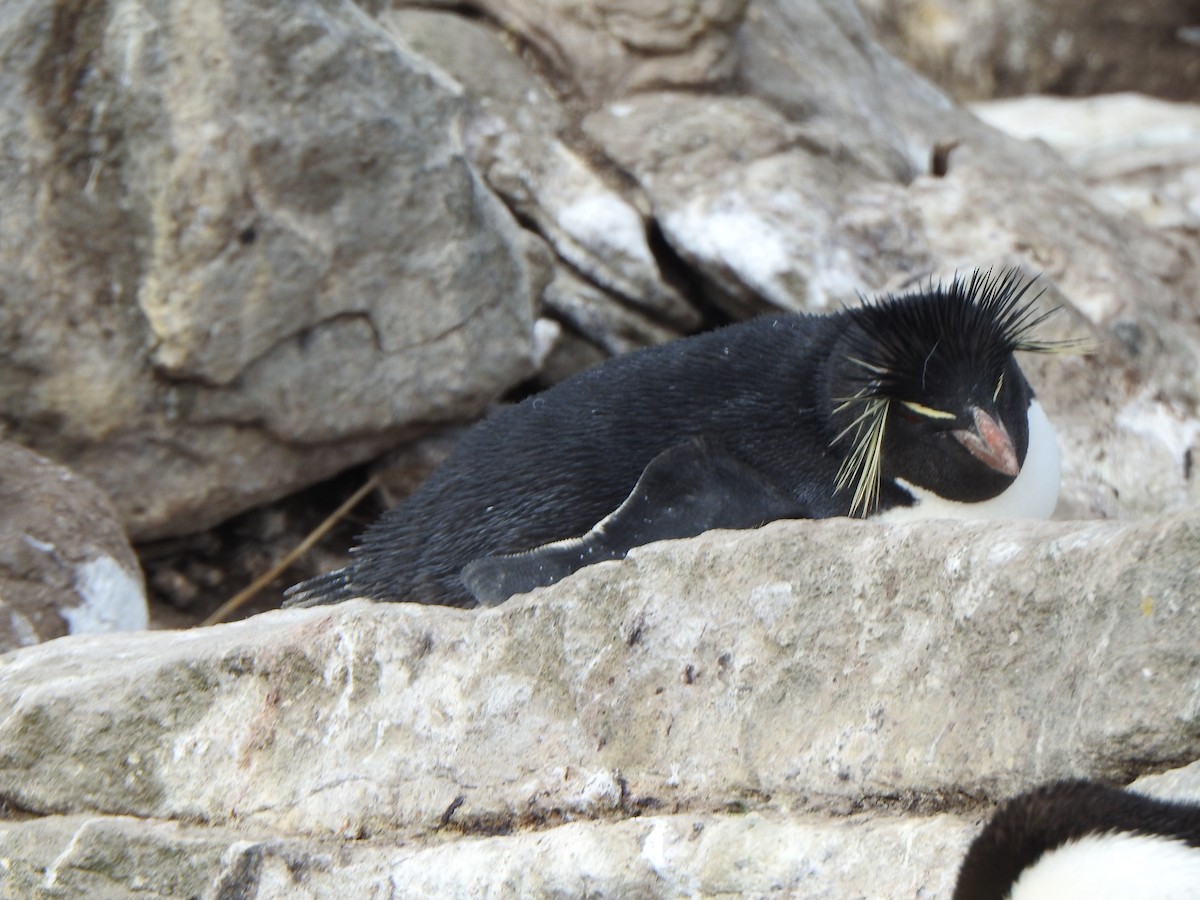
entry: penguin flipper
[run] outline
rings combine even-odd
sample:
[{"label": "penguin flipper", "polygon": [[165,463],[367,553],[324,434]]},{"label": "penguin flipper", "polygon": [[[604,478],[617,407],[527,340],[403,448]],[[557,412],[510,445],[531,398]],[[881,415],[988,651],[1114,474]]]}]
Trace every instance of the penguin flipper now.
[{"label": "penguin flipper", "polygon": [[625,501],[584,535],[517,553],[487,556],[472,561],[462,569],[461,579],[480,605],[495,606],[514,595],[554,583],[588,564],[624,557],[631,548],[656,541],[690,537],[715,528],[741,529],[757,527],[774,519],[807,517],[800,503],[776,487],[760,473],[723,450],[710,447],[703,439],[693,439],[663,451],[648,464]]}]

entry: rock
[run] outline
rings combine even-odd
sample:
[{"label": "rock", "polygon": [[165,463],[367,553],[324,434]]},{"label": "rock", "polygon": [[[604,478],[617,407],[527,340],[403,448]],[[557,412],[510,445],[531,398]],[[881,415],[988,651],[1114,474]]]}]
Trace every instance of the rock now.
[{"label": "rock", "polygon": [[712,87],[728,77],[736,59],[733,35],[749,4],[746,0],[707,0],[683,4],[631,0],[482,0],[478,7],[509,30],[526,37],[558,77],[585,96],[594,98],[629,93],[648,87]]},{"label": "rock", "polygon": [[758,813],[644,816],[613,823],[567,824],[550,830],[422,844],[342,840],[337,846],[243,831],[107,816],[56,816],[25,823],[0,823],[0,847],[8,861],[6,885],[15,897],[53,890],[76,896],[125,898],[135,890],[154,896],[366,896],[398,890],[404,896],[540,897],[544,896],[655,897],[788,894],[833,900],[864,898],[950,897],[955,862],[962,854],[967,827],[953,815],[872,821],[862,816],[832,823]]},{"label": "rock", "polygon": [[148,614],[141,570],[110,501],[91,482],[13,443],[0,442],[0,652],[69,634],[138,630],[147,628]]},{"label": "rock", "polygon": [[1194,762],[1188,765],[1162,773],[1143,776],[1132,783],[1129,789],[1161,799],[1200,804],[1200,762]]},{"label": "rock", "polygon": [[[1200,520],[1193,513],[1144,522],[942,523],[892,527],[849,521],[791,522],[638,548],[627,560],[590,567],[555,586],[485,612],[359,601],[328,608],[267,613],[244,622],[185,633],[69,638],[0,657],[0,699],[12,712],[0,725],[0,795],[26,814],[205,822],[216,841],[230,828],[263,845],[281,873],[286,844],[358,836],[365,851],[405,844],[411,856],[384,853],[392,876],[430,886],[516,885],[513,893],[581,882],[594,864],[614,887],[708,884],[734,891],[777,879],[806,889],[814,871],[831,896],[944,896],[983,799],[998,800],[1042,781],[1069,776],[1120,778],[1200,758],[1196,703]],[[900,886],[881,873],[911,849],[915,833],[932,835]],[[459,853],[496,861],[509,852],[527,864],[480,864],[435,882]],[[565,861],[543,874],[535,865],[554,851]],[[26,822],[9,828],[10,841],[36,826]],[[458,847],[445,844],[456,833],[473,839]]]},{"label": "rock", "polygon": [[78,9],[42,0],[17,0],[2,12],[0,135],[9,162],[0,173],[0,271],[4,294],[0,309],[0,409],[15,438],[70,463],[105,488],[138,539],[195,530],[377,454],[407,432],[473,416],[500,393],[532,373],[532,331],[540,285],[528,267],[521,230],[468,163],[461,139],[465,97],[349,3],[335,9],[313,0],[265,16],[260,6],[234,0],[186,10],[159,0]]},{"label": "rock", "polygon": [[1090,98],[1028,97],[972,104],[971,110],[989,124],[1020,139],[1045,141],[1064,157],[1092,187],[1095,204],[1118,215],[1128,209],[1152,227],[1200,230],[1200,123],[1200,105],[1172,103],[1136,94],[1116,94]]},{"label": "rock", "polygon": [[[114,816],[55,816],[0,824],[0,848],[8,861],[6,886],[13,895],[51,888],[89,897],[128,896],[127,885],[175,896],[222,896],[221,889],[259,895],[363,896],[397,886],[438,896],[658,896],[791,893],[815,899],[949,897],[962,853],[985,816],[857,816],[830,820],[768,812],[649,815],[616,822],[575,823],[509,835],[398,845],[382,841],[341,842],[336,852],[325,844],[256,832]],[[1138,780],[1130,787],[1149,793],[1154,782],[1169,779],[1179,787],[1160,796],[1178,799],[1198,790],[1194,766]]]},{"label": "rock", "polygon": [[544,294],[546,303],[572,331],[586,337],[592,345],[601,348],[609,356],[677,338],[679,334],[643,315],[613,302],[610,295],[597,288],[591,283],[575,276],[568,270],[559,268]]},{"label": "rock", "polygon": [[[115,900],[132,896],[247,896],[218,892],[217,885],[230,884],[239,873],[245,880],[245,855],[237,852],[246,842],[238,835],[171,822],[153,822],[115,817],[81,816],[53,817],[24,822],[0,821],[0,844],[6,857],[2,886],[7,897],[64,896]],[[222,866],[223,855],[230,856],[230,866]]]},{"label": "rock", "polygon": [[[1007,139],[965,112],[870,43],[864,23],[844,4],[757,5],[739,35],[744,56],[738,78],[752,97],[647,92],[609,104],[583,120],[587,134],[643,188],[673,250],[732,298],[727,311],[737,318],[768,307],[827,311],[863,292],[910,283],[933,271],[970,268],[985,260],[1022,260],[1062,282],[1065,295],[1097,325],[1107,325],[1117,310],[1099,302],[1113,294],[1112,278],[1140,267],[1151,278],[1177,277],[1191,265],[1177,248],[1151,233],[1099,219],[1075,173],[1050,151]],[[944,172],[932,171],[931,155],[941,145],[955,144]],[[1032,194],[1025,189],[1031,178],[1055,188]],[[1126,248],[1125,258],[1111,259],[1114,240]],[[849,85],[844,92],[829,90],[830,84]],[[1120,290],[1135,290],[1132,277]]]},{"label": "rock", "polygon": [[776,308],[831,308],[830,290],[848,289],[848,284],[825,285],[826,262],[836,251],[837,236],[832,227],[835,206],[827,193],[838,189],[835,164],[799,151],[784,152],[787,142],[800,140],[786,119],[755,98],[649,93],[613,104],[586,119],[587,133],[633,173],[650,198],[665,238],[679,255],[719,289],[718,300],[732,318],[745,318]]},{"label": "rock", "polygon": [[[462,17],[423,10],[394,10],[380,16],[388,32],[441,66],[446,78],[458,82],[477,105],[466,141],[473,160],[489,184],[521,220],[530,224],[553,249],[560,263],[553,276],[559,288],[543,298],[546,305],[611,354],[632,347],[597,321],[580,322],[572,298],[577,293],[601,295],[610,313],[644,332],[633,347],[660,342],[701,326],[699,312],[664,281],[647,236],[649,224],[637,207],[645,203],[635,190],[611,188],[589,162],[562,141],[558,134],[568,127],[569,117],[546,83],[531,71],[490,29]],[[565,278],[579,285],[578,291],[563,291]]]},{"label": "rock", "polygon": [[864,0],[860,4],[879,40],[900,58],[935,81],[961,101],[1037,93],[1080,96],[1121,91],[1136,91],[1179,100],[1193,100],[1200,88],[1200,61],[1195,50],[1200,41],[1194,6],[1186,0],[1155,0],[1135,6],[1115,0],[1011,0],[999,5],[964,0]]}]

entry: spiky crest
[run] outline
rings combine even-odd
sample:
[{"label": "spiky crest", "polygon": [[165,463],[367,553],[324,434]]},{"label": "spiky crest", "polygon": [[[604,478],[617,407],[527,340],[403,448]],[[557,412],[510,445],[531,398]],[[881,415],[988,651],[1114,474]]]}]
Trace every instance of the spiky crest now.
[{"label": "spiky crest", "polygon": [[892,403],[900,402],[919,409],[931,367],[943,371],[970,366],[1001,380],[1006,362],[1014,351],[1057,353],[1080,349],[1080,341],[1037,340],[1033,334],[1058,308],[1038,312],[1036,305],[1043,291],[1027,296],[1036,279],[1026,280],[1019,269],[1008,268],[993,276],[992,270],[975,270],[966,280],[957,276],[947,285],[929,283],[925,289],[863,301],[860,307],[848,310],[852,325],[848,332],[846,359],[858,370],[857,388],[851,396],[837,398],[835,413],[857,410],[853,420],[834,437],[832,444],[847,442],[849,447],[837,474],[837,490],[854,489],[849,514],[866,516],[877,507],[880,492],[884,433]]}]

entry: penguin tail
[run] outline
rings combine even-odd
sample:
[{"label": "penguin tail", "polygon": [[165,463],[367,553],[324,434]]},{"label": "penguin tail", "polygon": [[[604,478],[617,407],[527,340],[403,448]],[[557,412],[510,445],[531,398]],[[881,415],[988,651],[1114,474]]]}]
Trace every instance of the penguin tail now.
[{"label": "penguin tail", "polygon": [[355,597],[359,595],[351,585],[349,566],[323,574],[294,585],[286,590],[282,608],[302,608],[332,604]]}]

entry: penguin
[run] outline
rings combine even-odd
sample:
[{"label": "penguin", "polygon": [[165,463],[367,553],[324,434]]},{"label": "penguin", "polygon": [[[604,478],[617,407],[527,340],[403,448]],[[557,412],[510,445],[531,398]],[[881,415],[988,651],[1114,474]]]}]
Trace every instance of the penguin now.
[{"label": "penguin", "polygon": [[970,846],[960,869],[952,900],[1154,900],[1200,900],[1200,805],[1169,802],[1087,780],[1073,780],[1049,784],[1015,797],[1000,808]]},{"label": "penguin", "polygon": [[1049,517],[1059,489],[1059,454],[1054,432],[1015,358],[1015,351],[1055,352],[1068,342],[1038,340],[1034,332],[1054,310],[1038,311],[1030,280],[1013,270],[980,271],[898,295],[888,294],[829,315],[789,314],[767,316],[621,355],[488,417],[469,431],[425,484],[366,530],[348,566],[289,588],[285,606],[311,606],[357,597],[469,607],[498,604],[513,595],[555,582],[587,564],[625,556],[632,547],[718,528],[746,529],[778,519],[847,516],[895,521],[926,517],[975,518]]}]

